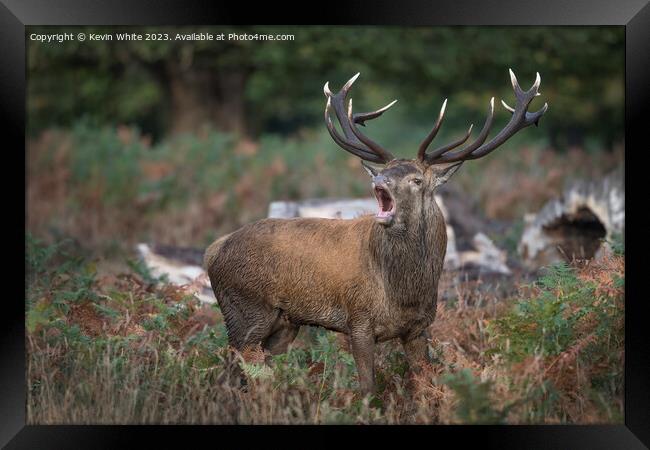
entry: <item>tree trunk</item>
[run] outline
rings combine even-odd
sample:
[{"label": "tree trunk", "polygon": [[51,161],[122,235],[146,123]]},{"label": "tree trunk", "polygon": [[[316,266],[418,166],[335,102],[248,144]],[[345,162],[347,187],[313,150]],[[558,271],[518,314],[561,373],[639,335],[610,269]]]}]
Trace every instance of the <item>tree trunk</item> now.
[{"label": "tree trunk", "polygon": [[170,130],[172,134],[189,133],[195,133],[205,126],[211,126],[221,131],[235,133],[241,135],[247,135],[245,113],[244,90],[248,76],[246,72],[242,70],[217,71],[208,69],[196,68],[183,69],[177,64],[173,63],[166,66],[166,71],[170,101]]}]

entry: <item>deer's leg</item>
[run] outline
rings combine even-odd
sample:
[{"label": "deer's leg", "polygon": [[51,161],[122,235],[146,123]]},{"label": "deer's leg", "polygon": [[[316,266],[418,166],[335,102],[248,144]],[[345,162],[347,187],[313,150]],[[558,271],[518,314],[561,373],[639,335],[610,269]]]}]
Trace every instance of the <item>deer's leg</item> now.
[{"label": "deer's leg", "polygon": [[299,330],[299,326],[289,325],[276,330],[263,341],[263,348],[268,351],[273,355],[281,354],[286,352],[288,347],[294,340]]},{"label": "deer's leg", "polygon": [[237,293],[233,294],[223,293],[218,297],[220,307],[223,315],[228,333],[229,341],[231,345],[240,351],[249,346],[254,346],[260,343],[270,335],[280,315],[280,311],[269,306],[262,301],[257,299],[253,299],[242,296]]},{"label": "deer's leg", "polygon": [[289,345],[295,338],[299,330],[299,326],[291,322],[285,312],[276,308],[277,317],[272,327],[267,335],[262,342],[262,347],[273,355],[284,353],[286,352]]},{"label": "deer's leg", "polygon": [[[408,422],[418,422],[418,412],[421,407],[420,402],[426,399],[422,397],[423,392],[420,390],[420,386],[415,375],[420,374],[424,366],[432,361],[428,349],[429,334],[426,329],[420,332],[414,332],[401,338],[402,345],[405,352],[409,367],[409,374],[406,380],[406,400],[404,407],[405,420]],[[437,417],[438,406],[433,409],[434,413],[434,420],[438,420]]]},{"label": "deer's leg", "polygon": [[411,371],[416,373],[420,371],[422,364],[431,363],[431,358],[429,354],[428,347],[429,335],[426,329],[421,332],[414,335],[403,337],[401,340],[409,366]]},{"label": "deer's leg", "polygon": [[351,329],[350,337],[352,352],[357,368],[361,391],[365,393],[374,393],[375,389],[374,366],[374,354],[375,338],[369,326],[359,326]]}]

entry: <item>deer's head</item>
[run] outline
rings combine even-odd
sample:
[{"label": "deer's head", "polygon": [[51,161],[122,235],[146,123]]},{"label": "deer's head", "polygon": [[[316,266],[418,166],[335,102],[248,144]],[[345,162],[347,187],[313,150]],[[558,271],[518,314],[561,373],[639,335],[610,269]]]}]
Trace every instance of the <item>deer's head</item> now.
[{"label": "deer's head", "polygon": [[[378,202],[379,209],[375,220],[387,227],[403,227],[428,208],[434,207],[434,193],[437,187],[445,183],[457,170],[464,161],[479,158],[488,154],[520,130],[537,123],[548,107],[547,103],[538,111],[531,113],[527,109],[532,100],[539,95],[538,90],[541,81],[539,73],[532,87],[527,92],[521,89],[513,72],[509,71],[516,99],[515,107],[511,108],[502,99],[502,104],[512,115],[507,125],[489,141],[485,143],[491,128],[494,115],[494,97],[490,100],[487,117],[481,132],[473,142],[458,150],[452,151],[465,143],[470,138],[473,124],[462,138],[431,151],[427,150],[439,130],[444,117],[447,99],[443,104],[434,127],[419,147],[416,159],[397,159],[387,150],[360,132],[357,125],[365,126],[365,121],[378,117],[395,104],[396,100],[379,110],[365,113],[352,113],[352,98],[346,107],[345,102],[350,89],[359,74],[351,78],[338,93],[333,94],[326,82],[324,90],[327,101],[325,112],[325,120],[330,135],[339,146],[365,161],[381,165],[377,168],[361,162],[372,178],[373,189]],[[336,129],[330,117],[333,108],[344,135]]]}]

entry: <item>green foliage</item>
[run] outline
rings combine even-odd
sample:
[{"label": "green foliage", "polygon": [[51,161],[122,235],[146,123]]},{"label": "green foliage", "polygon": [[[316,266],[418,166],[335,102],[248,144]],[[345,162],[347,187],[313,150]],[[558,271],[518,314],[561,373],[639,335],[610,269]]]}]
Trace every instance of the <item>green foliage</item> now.
[{"label": "green foliage", "polygon": [[308,354],[304,349],[290,348],[288,352],[273,356],[272,359],[274,366],[274,371],[277,381],[273,383],[276,388],[282,385],[292,386],[304,384],[308,374]]},{"label": "green foliage", "polygon": [[271,367],[265,364],[249,363],[242,361],[240,364],[245,374],[249,377],[255,379],[259,379],[264,380],[273,378],[274,373]]},{"label": "green foliage", "polygon": [[115,320],[119,318],[121,314],[120,313],[119,311],[110,307],[100,303],[97,303],[93,305],[96,310],[101,314],[111,320]]},{"label": "green foliage", "polygon": [[528,373],[520,387],[524,396],[526,416],[533,422],[553,414],[567,421],[567,415],[575,414],[574,407],[566,407],[573,401],[578,402],[581,409],[586,402],[590,402],[590,408],[602,410],[604,416],[612,420],[620,420],[621,408],[611,406],[621,397],[623,381],[622,367],[624,332],[622,246],[614,238],[615,255],[581,268],[572,267],[564,263],[555,264],[530,288],[534,295],[530,298],[519,300],[506,313],[492,321],[487,327],[493,347],[487,353],[501,356],[511,372],[525,362],[538,365],[537,373]]},{"label": "green foliage", "polygon": [[608,242],[612,249],[615,255],[619,256],[623,256],[625,247],[624,239],[624,235],[621,233],[615,233],[612,237],[610,241]]},{"label": "green foliage", "polygon": [[[596,314],[599,320],[597,330],[604,332],[608,331],[615,317],[609,315],[614,306],[615,299],[605,295],[597,295],[595,283],[578,280],[574,270],[565,263],[559,263],[548,268],[546,273],[536,283],[539,290],[538,295],[530,299],[520,300],[508,314],[494,322],[493,336],[502,350],[513,360],[520,360],[533,354],[556,355],[564,351],[579,338],[576,328],[577,323],[588,314]],[[623,278],[618,278],[614,287],[622,287]]]},{"label": "green foliage", "polygon": [[25,250],[26,260],[27,281],[29,285],[34,282],[38,276],[44,275],[45,270],[44,267],[52,258],[56,253],[62,243],[55,245],[47,246],[40,240],[34,237],[31,233],[27,233],[25,238],[26,242]]},{"label": "green foliage", "polygon": [[311,329],[312,335],[309,340],[310,344],[308,349],[292,348],[286,353],[273,356],[274,386],[282,386],[304,385],[309,376],[310,367],[321,366],[323,371],[319,371],[317,384],[312,385],[312,389],[319,392],[321,399],[326,399],[337,389],[358,387],[355,377],[356,369],[352,355],[340,349],[336,339],[336,334],[328,331]]},{"label": "green foliage", "polygon": [[[29,332],[34,332],[38,328],[51,323],[61,324],[61,316],[69,312],[71,304],[79,303],[83,301],[97,301],[99,296],[91,289],[95,279],[95,272],[93,264],[86,264],[83,258],[71,255],[65,248],[69,241],[63,241],[49,245],[27,233],[26,238],[26,262],[27,272],[26,313],[26,327]],[[76,336],[78,330],[71,330],[71,335]]]},{"label": "green foliage", "polygon": [[70,305],[84,301],[95,302],[99,298],[92,288],[95,281],[96,271],[94,264],[85,262],[83,258],[70,255],[65,247],[70,241],[63,241],[49,246],[27,233],[26,238],[27,295],[26,297],[28,329],[32,329],[52,316],[51,307],[65,314],[69,311]]},{"label": "green foliage", "polygon": [[197,349],[206,354],[215,354],[220,350],[225,348],[228,344],[226,326],[222,323],[212,327],[206,327],[190,337],[186,340],[185,344],[188,349]]},{"label": "green foliage", "polygon": [[70,167],[72,172],[72,187],[76,190],[85,189],[88,195],[101,195],[103,201],[112,206],[117,206],[120,198],[127,197],[134,198],[138,195],[137,183],[141,176],[141,172],[138,163],[142,149],[136,137],[133,142],[128,143],[119,139],[118,134],[113,130],[105,128],[98,128],[88,121],[82,121],[75,124],[72,133],[78,150],[71,153]]},{"label": "green foliage", "polygon": [[71,244],[71,240],[63,240],[53,244],[48,245],[28,232],[25,237],[26,279],[28,290],[31,288],[31,293],[28,298],[33,297],[41,292],[41,287],[47,286],[55,281],[56,277],[65,273],[71,270],[79,270],[83,264],[83,260],[80,256],[71,255],[66,248]]},{"label": "green foliage", "polygon": [[[594,287],[590,285],[583,285],[577,278],[573,270],[564,262],[548,267],[547,273],[538,279],[537,286],[540,290],[539,295],[533,298],[519,301],[508,314],[493,323],[494,337],[503,353],[513,361],[520,361],[529,356],[539,354],[546,356],[559,354],[575,341],[575,325],[579,319],[591,311]],[[577,311],[571,306],[578,306]]]},{"label": "green foliage", "polygon": [[442,377],[442,382],[450,386],[455,393],[459,401],[456,411],[459,420],[465,424],[494,424],[503,423],[507,414],[507,410],[499,411],[495,410],[493,406],[494,402],[490,397],[492,383],[489,381],[483,381],[477,380],[469,369],[464,369],[454,374],[448,374]]},{"label": "green foliage", "polygon": [[159,277],[154,277],[149,268],[143,260],[139,258],[134,258],[132,259],[128,259],[127,262],[128,267],[136,274],[142,278],[146,283],[153,285],[166,282],[167,278],[167,274],[164,274]]},{"label": "green foliage", "polygon": [[[69,126],[84,115],[103,124],[132,123],[159,138],[173,128],[179,107],[175,92],[184,89],[182,104],[203,115],[197,123],[203,120],[221,126],[227,126],[209,111],[229,109],[234,104],[244,110],[245,128],[257,135],[269,132],[291,134],[305,127],[322,127],[322,86],[328,79],[335,88],[359,70],[365,78],[355,89],[360,109],[375,107],[396,96],[409,108],[409,118],[400,132],[386,137],[388,142],[412,135],[412,124],[429,128],[440,100],[448,96],[455,107],[448,108],[447,127],[457,132],[484,115],[488,99],[493,95],[509,100],[513,97],[506,70],[512,66],[524,87],[531,84],[537,70],[543,75],[542,94],[552,107],[542,121],[543,131],[528,131],[529,140],[546,135],[561,149],[586,134],[607,144],[622,137],[623,61],[624,28],[620,27],[554,27],[551,33],[548,27],[412,27],[294,27],[273,26],[221,27],[74,27],[29,27],[26,33],[83,31],[87,33],[147,32],[188,33],[295,33],[295,40],[279,42],[231,41],[105,41],[48,45],[28,40],[28,129],[33,133],[54,125]],[[496,126],[507,117],[499,114]]]}]

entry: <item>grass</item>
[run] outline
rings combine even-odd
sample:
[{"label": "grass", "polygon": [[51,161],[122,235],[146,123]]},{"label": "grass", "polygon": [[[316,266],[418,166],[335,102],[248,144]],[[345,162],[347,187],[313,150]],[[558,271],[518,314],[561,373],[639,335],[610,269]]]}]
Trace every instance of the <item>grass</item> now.
[{"label": "grass", "polygon": [[[238,354],[228,347],[226,331],[218,307],[200,304],[188,288],[172,286],[151,276],[142,265],[132,262],[125,272],[115,275],[98,272],[96,262],[83,256],[70,240],[50,245],[29,235],[26,241],[27,292],[26,303],[28,374],[28,420],[29,424],[224,423],[285,424],[326,423],[623,423],[623,330],[624,258],[621,245],[614,245],[615,252],[589,264],[552,266],[535,283],[521,287],[519,295],[506,300],[475,292],[465,284],[456,288],[463,301],[439,303],[437,319],[431,327],[433,362],[416,375],[409,374],[402,351],[393,341],[379,345],[377,359],[377,396],[359,396],[356,369],[343,336],[317,328],[304,328],[288,353],[270,357],[257,348]],[[248,383],[245,391],[229,378],[231,365],[240,365]]]}]

